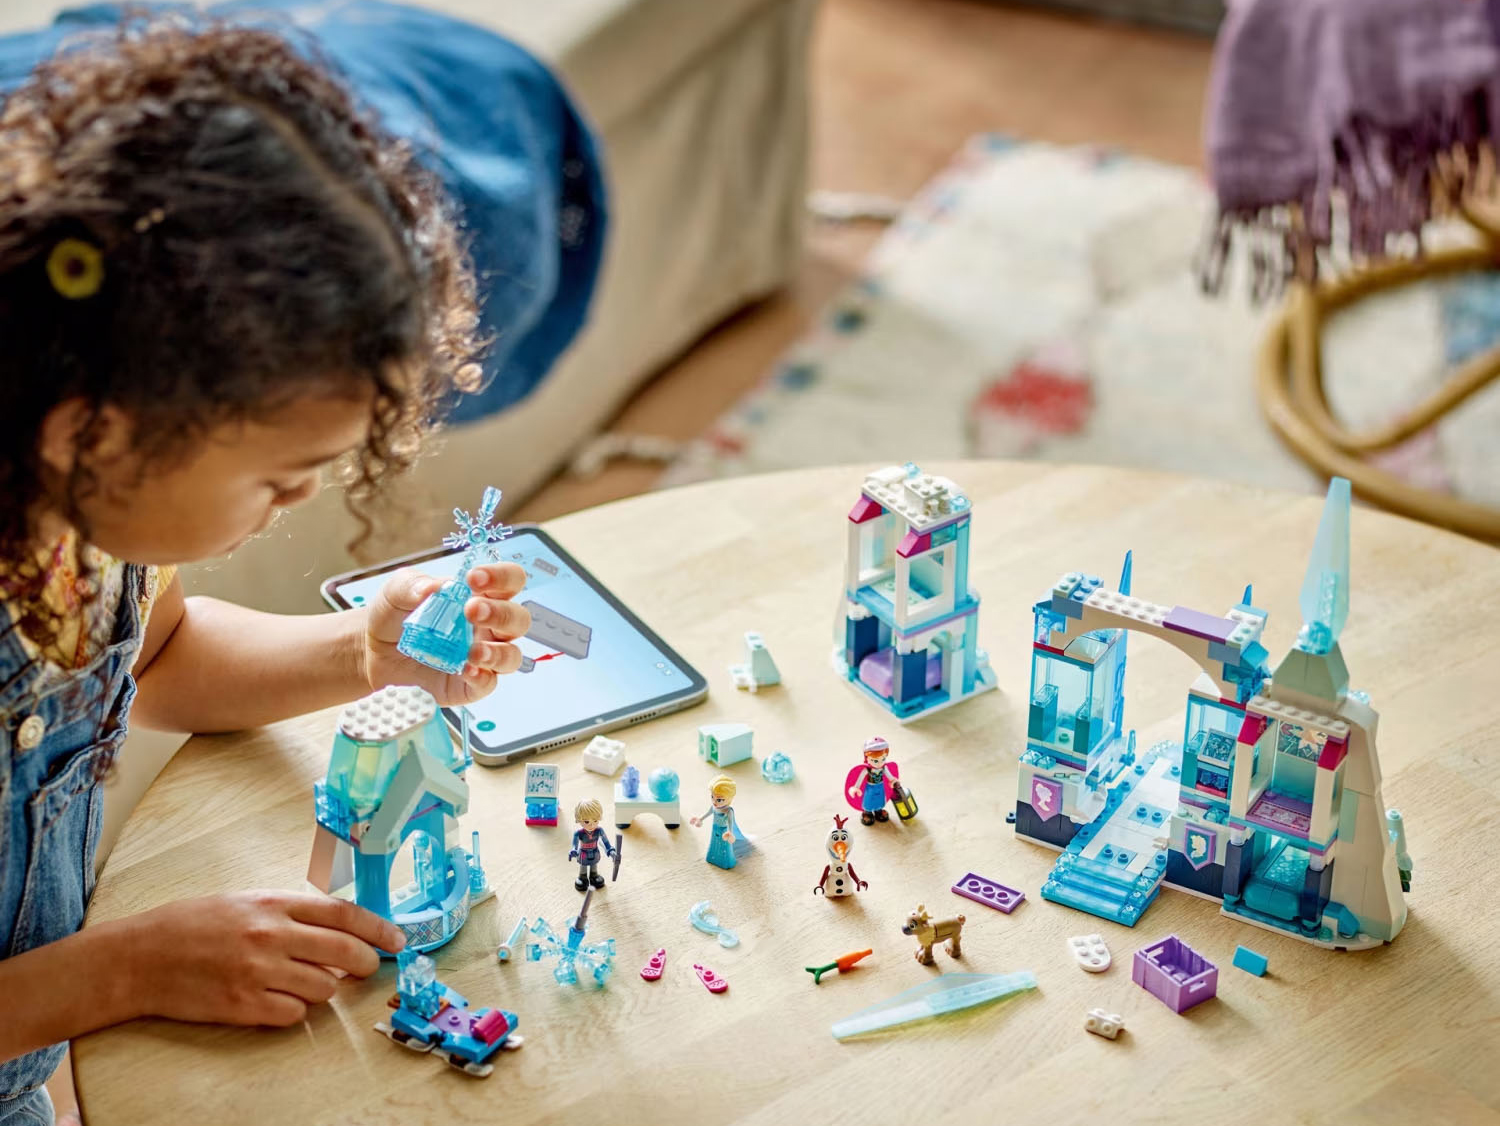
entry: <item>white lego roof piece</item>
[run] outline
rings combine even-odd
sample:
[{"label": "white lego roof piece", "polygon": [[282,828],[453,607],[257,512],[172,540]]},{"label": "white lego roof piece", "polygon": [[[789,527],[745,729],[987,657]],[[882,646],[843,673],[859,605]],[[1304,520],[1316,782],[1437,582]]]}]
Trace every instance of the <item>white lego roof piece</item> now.
[{"label": "white lego roof piece", "polygon": [[904,466],[892,466],[867,474],[862,490],[864,495],[904,519],[918,533],[929,531],[968,513],[973,508],[966,495],[954,482],[944,477],[919,472],[912,477]]},{"label": "white lego roof piece", "polygon": [[415,686],[388,686],[346,706],[340,714],[339,729],[347,737],[358,742],[387,741],[427,722],[436,714],[435,700],[426,690]]},{"label": "white lego roof piece", "polygon": [[1084,600],[1084,605],[1160,628],[1165,628],[1164,623],[1172,608],[1140,599],[1101,587]]}]

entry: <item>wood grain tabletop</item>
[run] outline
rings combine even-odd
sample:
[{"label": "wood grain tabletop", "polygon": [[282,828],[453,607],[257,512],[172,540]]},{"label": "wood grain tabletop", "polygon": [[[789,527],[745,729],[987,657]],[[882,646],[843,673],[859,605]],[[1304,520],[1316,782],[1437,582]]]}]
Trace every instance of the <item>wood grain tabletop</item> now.
[{"label": "wood grain tabletop", "polygon": [[[1365,508],[1353,513],[1351,610],[1342,641],[1352,687],[1367,690],[1378,713],[1385,803],[1403,809],[1415,868],[1408,925],[1393,943],[1364,953],[1333,953],[1220,916],[1216,904],[1167,888],[1133,930],[1041,900],[1038,893],[1056,854],[1012,836],[1016,757],[1024,749],[1032,606],[1066,570],[1117,578],[1124,551],[1134,549],[1134,594],[1220,613],[1253,581],[1273,667],[1300,626],[1297,601],[1322,502],[1204,480],[1116,470],[998,461],[923,465],[956,480],[973,499],[971,582],[983,600],[979,631],[1001,688],[905,727],[840,680],[829,665],[850,510],[867,467],[829,468],[726,481],[632,498],[549,522],[552,534],[710,679],[706,704],[623,732],[630,763],[679,771],[685,815],[706,808],[713,769],[696,757],[697,725],[738,720],[754,726],[756,756],[789,753],[798,777],[785,787],[764,782],[754,761],[737,765],[736,816],[757,847],[731,872],[706,865],[707,830],[636,821],[618,882],[595,894],[588,939],[617,939],[617,972],[604,990],[556,985],[548,963],[496,963],[496,949],[522,914],[561,927],[579,906],[568,856],[572,804],[588,795],[612,802],[611,780],[582,771],[578,746],[549,752],[562,771],[560,826],[524,827],[522,768],[470,768],[471,808],[461,827],[479,829],[495,899],[478,907],[457,939],[434,955],[440,978],[474,1002],[517,1011],[526,1043],[478,1081],[372,1032],[394,988],[394,966],[344,986],[300,1026],[276,1031],[137,1020],[75,1041],[73,1067],[90,1126],[142,1123],[829,1123],[833,1122],[1472,1123],[1500,1121],[1500,738],[1500,551]],[[302,888],[313,834],[312,784],[326,771],[335,713],[323,712],[247,733],[192,739],[145,795],[103,870],[86,926],[191,896],[252,887]],[[854,863],[869,890],[841,902],[813,896],[843,778],[873,734],[884,735],[922,809],[914,822],[852,827]],[[1040,988],[993,1005],[847,1043],[833,1040],[831,1023],[946,971],[996,972],[1033,969]],[[1124,718],[1146,744],[1180,735],[1195,664],[1168,646],[1143,638],[1132,645]],[[1173,932],[1220,967],[1219,997],[1178,1016],[1129,980],[1132,952]],[[923,968],[899,926],[919,902],[936,914],[966,913],[962,959]],[[727,675],[750,628],[763,633],[784,681],[754,695],[736,691]],[[970,870],[1026,891],[1028,900],[1007,916],[952,895],[950,885]],[[1115,963],[1104,975],[1083,974],[1065,947],[1068,935],[1103,934]],[[688,926],[689,907],[708,898],[743,941],[730,951]],[[1084,1013],[1095,1006],[1123,1015],[1127,1030],[1113,1043],[1084,1032]],[[851,972],[814,981],[803,969],[869,946],[875,952]],[[1237,943],[1269,956],[1269,974],[1259,979],[1230,966]],[[730,981],[728,992],[711,996],[691,972],[700,961]],[[660,982],[644,983],[637,971],[664,945],[668,964]]]}]

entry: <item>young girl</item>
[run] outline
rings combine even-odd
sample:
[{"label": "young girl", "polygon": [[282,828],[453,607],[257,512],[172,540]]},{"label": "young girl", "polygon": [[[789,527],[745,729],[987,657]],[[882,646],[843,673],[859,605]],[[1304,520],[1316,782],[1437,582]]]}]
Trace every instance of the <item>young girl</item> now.
[{"label": "young girl", "polygon": [[44,1084],[73,1036],[141,1015],[242,1024],[290,1025],[334,993],[337,972],[368,976],[403,937],[395,927],[343,901],[289,892],[234,893],[177,904],[79,932],[92,887],[103,780],[125,736],[127,716],[145,726],[200,733],[244,728],[349,700],[386,684],[421,684],[446,704],[475,700],[517,665],[529,615],[511,602],[525,575],[512,564],[477,568],[469,574],[476,642],[460,675],[442,676],[397,654],[402,618],[438,583],[408,573],[392,579],[369,611],[303,618],[276,617],[184,595],[172,565],[228,552],[317,490],[325,466],[350,467],[349,504],[366,522],[382,479],[410,462],[439,396],[475,379],[474,287],[434,180],[360,112],[329,77],[270,33],[240,27],[138,23],[109,46],[65,54],[42,66],[0,113],[0,757],[0,1123],[51,1121]]}]

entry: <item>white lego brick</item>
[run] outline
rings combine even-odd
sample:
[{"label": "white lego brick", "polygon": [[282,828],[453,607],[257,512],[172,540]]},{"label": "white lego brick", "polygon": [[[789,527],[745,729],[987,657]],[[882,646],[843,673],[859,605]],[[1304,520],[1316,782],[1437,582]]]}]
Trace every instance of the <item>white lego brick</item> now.
[{"label": "white lego brick", "polygon": [[1131,620],[1162,628],[1171,608],[1119,593],[1105,587],[1101,587],[1086,599],[1084,604]]},{"label": "white lego brick", "polygon": [[617,773],[625,764],[625,744],[621,741],[611,739],[601,735],[594,737],[582,752],[582,765],[586,770],[609,777]]},{"label": "white lego brick", "polygon": [[1111,954],[1101,935],[1097,934],[1071,936],[1067,941],[1069,948],[1076,962],[1086,971],[1092,973],[1101,973],[1108,969],[1112,963]]},{"label": "white lego brick", "polygon": [[910,478],[903,466],[892,466],[867,475],[862,491],[879,505],[903,517],[913,529],[920,533],[947,521],[956,514],[969,510],[968,499],[955,483],[944,477],[922,473]]},{"label": "white lego brick", "polygon": [[389,740],[430,720],[436,713],[435,699],[422,688],[414,686],[387,686],[345,707],[340,714],[339,730],[354,741],[364,742]]},{"label": "white lego brick", "polygon": [[780,683],[780,675],[761,634],[753,631],[747,631],[744,636],[747,662],[730,666],[729,670],[735,687],[755,693],[762,685],[775,685]]},{"label": "white lego brick", "polygon": [[1125,1026],[1122,1015],[1108,1013],[1100,1007],[1088,1010],[1084,1027],[1087,1031],[1112,1040],[1116,1039]]}]

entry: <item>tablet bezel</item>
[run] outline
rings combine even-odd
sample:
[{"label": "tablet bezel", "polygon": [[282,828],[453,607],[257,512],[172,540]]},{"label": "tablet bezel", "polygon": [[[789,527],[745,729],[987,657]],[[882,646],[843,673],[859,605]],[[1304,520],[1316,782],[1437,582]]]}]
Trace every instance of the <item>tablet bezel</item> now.
[{"label": "tablet bezel", "polygon": [[[484,742],[481,733],[470,729],[470,752],[474,760],[488,766],[504,765],[601,734],[684,709],[704,700],[709,692],[706,679],[539,525],[524,523],[512,525],[514,532],[534,534],[654,647],[686,673],[687,683],[671,692],[612,711],[495,747]],[[372,567],[345,572],[326,578],[320,585],[321,596],[333,609],[344,610],[356,608],[342,596],[339,588],[353,582],[415,566],[456,553],[453,549],[440,547],[407,555]],[[455,732],[461,730],[458,709],[443,708],[444,717]]]}]

